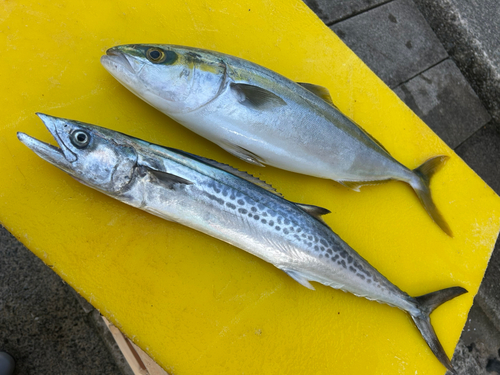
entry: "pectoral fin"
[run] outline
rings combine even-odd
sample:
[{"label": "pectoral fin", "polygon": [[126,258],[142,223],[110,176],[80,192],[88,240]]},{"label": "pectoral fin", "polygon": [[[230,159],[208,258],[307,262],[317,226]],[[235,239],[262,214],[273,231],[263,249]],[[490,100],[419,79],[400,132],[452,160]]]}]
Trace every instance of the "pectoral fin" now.
[{"label": "pectoral fin", "polygon": [[175,184],[189,185],[194,183],[190,181],[176,175],[166,172],[160,171],[147,167],[143,167],[153,180],[154,180],[163,186],[169,189],[173,189]]},{"label": "pectoral fin", "polygon": [[239,83],[231,83],[231,89],[238,99],[239,103],[249,108],[257,110],[268,110],[286,105],[286,102],[282,98],[268,90],[254,85]]},{"label": "pectoral fin", "polygon": [[291,277],[299,283],[309,289],[314,290],[316,290],[315,289],[304,276],[300,272],[292,270],[286,269],[281,269],[285,272]]}]

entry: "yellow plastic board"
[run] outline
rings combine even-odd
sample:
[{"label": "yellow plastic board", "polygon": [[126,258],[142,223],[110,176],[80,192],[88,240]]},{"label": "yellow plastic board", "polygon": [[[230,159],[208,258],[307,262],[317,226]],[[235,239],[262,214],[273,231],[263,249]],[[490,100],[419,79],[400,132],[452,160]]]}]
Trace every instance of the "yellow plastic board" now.
[{"label": "yellow plastic board", "polygon": [[[299,0],[179,0],[139,2],[134,0],[70,2],[57,0],[27,1],[9,0],[0,2],[1,87],[0,158],[0,222],[57,273],[172,374],[444,374],[445,368],[436,360],[408,316],[399,310],[316,284],[316,291],[308,290],[272,266],[240,250],[185,227],[162,220],[114,200],[79,183],[41,159],[17,140],[16,131],[23,131],[39,139],[55,143],[34,112],[38,111],[108,127],[152,142],[178,148],[236,166],[272,183],[289,200],[323,206],[333,211],[324,220],[385,276],[413,296],[452,286],[463,286],[470,292],[442,306],[432,314],[432,321],[448,355],[452,354],[481,281],[500,227],[500,198],[418,118]],[[451,159],[432,181],[433,196],[456,237],[447,237],[429,218],[408,185],[397,182],[365,188],[358,194],[333,182],[244,163],[159,113],[122,87],[101,66],[98,59],[111,46],[129,43],[169,43],[212,49],[252,60],[298,81],[323,85],[330,89],[334,103],[381,142],[400,161],[412,169],[433,155],[448,154]]]}]

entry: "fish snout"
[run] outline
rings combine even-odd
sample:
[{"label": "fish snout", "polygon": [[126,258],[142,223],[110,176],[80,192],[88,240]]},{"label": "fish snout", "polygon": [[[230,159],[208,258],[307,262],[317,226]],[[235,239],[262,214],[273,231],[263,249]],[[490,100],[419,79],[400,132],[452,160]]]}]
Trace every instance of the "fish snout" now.
[{"label": "fish snout", "polygon": [[101,56],[101,63],[107,70],[111,72],[124,71],[128,73],[135,74],[137,73],[133,65],[137,65],[131,62],[127,56],[127,55],[118,50],[115,46],[106,51],[106,55]]}]

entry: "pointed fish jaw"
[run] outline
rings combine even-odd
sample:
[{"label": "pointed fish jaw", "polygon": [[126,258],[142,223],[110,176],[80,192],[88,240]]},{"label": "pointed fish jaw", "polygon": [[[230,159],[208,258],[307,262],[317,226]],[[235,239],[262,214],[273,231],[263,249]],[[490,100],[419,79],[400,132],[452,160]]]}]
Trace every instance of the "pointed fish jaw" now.
[{"label": "pointed fish jaw", "polygon": [[43,159],[71,174],[73,174],[73,168],[71,163],[77,160],[77,158],[75,154],[69,150],[61,139],[58,133],[62,131],[62,127],[64,127],[64,123],[61,119],[43,114],[37,112],[37,114],[41,119],[58,144],[59,148],[38,140],[24,133],[20,132],[17,133],[18,139],[39,156]]}]

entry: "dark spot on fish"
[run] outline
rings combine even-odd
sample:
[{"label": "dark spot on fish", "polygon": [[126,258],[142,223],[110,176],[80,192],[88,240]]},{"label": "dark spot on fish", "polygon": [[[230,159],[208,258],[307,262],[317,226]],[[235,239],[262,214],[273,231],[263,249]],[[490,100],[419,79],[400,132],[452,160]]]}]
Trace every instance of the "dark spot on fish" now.
[{"label": "dark spot on fish", "polygon": [[222,205],[224,205],[224,200],[216,196],[206,192],[204,193],[209,199],[213,200]]},{"label": "dark spot on fish", "polygon": [[293,236],[299,241],[300,241],[300,237],[296,234]]},{"label": "dark spot on fish", "polygon": [[253,214],[252,213],[248,213],[248,217],[252,218],[253,216]]},{"label": "dark spot on fish", "polygon": [[228,189],[226,188],[225,188],[222,190],[222,194],[225,198],[228,194]]},{"label": "dark spot on fish", "polygon": [[333,253],[332,249],[328,248],[330,249],[327,249],[327,251],[329,254],[333,254]]},{"label": "dark spot on fish", "polygon": [[221,189],[215,186],[213,186],[213,190],[217,193],[219,193],[217,194],[221,193]]},{"label": "dark spot on fish", "polygon": [[328,246],[328,244],[323,238],[322,240],[321,238],[320,243],[326,247]]},{"label": "dark spot on fish", "polygon": [[299,233],[303,230],[301,228],[297,228],[297,233]]},{"label": "dark spot on fish", "polygon": [[325,252],[323,251],[325,251],[325,247],[321,246],[320,245],[321,251]]},{"label": "dark spot on fish", "polygon": [[302,233],[301,237],[304,238],[306,238],[308,236],[304,233]]},{"label": "dark spot on fish", "polygon": [[356,276],[357,276],[363,280],[365,280],[365,276],[361,274],[356,274]]},{"label": "dark spot on fish", "polygon": [[202,56],[194,52],[190,52],[186,53],[186,55],[195,59],[201,59],[202,57]]},{"label": "dark spot on fish", "polygon": [[293,227],[291,227],[288,229],[292,232],[296,232],[295,231]]},{"label": "dark spot on fish", "polygon": [[235,197],[234,193],[231,193],[230,198],[232,200],[236,199],[236,195]]},{"label": "dark spot on fish", "polygon": [[282,230],[281,229],[281,227],[279,226],[275,226],[275,229],[278,231]]},{"label": "dark spot on fish", "polygon": [[332,256],[332,260],[335,261],[338,259],[339,259],[339,255],[337,253],[333,258]]},{"label": "dark spot on fish", "polygon": [[229,202],[228,203],[227,201],[226,206],[232,209],[236,209],[236,206],[233,204]]},{"label": "dark spot on fish", "polygon": [[248,211],[246,209],[240,208],[239,207],[238,212],[242,214],[247,214]]},{"label": "dark spot on fish", "polygon": [[274,226],[274,221],[272,220],[270,220],[269,223],[270,226]]},{"label": "dark spot on fish", "polygon": [[267,220],[266,219],[262,219],[261,222],[261,223],[266,224],[267,224]]},{"label": "dark spot on fish", "polygon": [[283,231],[285,235],[289,234],[289,230],[285,228]]},{"label": "dark spot on fish", "polygon": [[349,264],[351,264],[353,260],[352,256],[348,256],[347,260]]},{"label": "dark spot on fish", "polygon": [[257,220],[261,219],[260,218],[259,215],[254,215],[254,219]]},{"label": "dark spot on fish", "polygon": [[313,236],[311,235],[309,235],[308,238],[311,242],[313,238]]},{"label": "dark spot on fish", "polygon": [[319,251],[319,247],[318,246],[314,246],[314,249],[315,251]]},{"label": "dark spot on fish", "polygon": [[290,220],[285,218],[284,223],[285,225],[289,225],[290,224]]},{"label": "dark spot on fish", "polygon": [[344,260],[342,260],[339,262],[337,263],[343,267],[343,268],[347,268],[347,266]]},{"label": "dark spot on fish", "polygon": [[253,212],[257,212],[257,208],[253,206],[251,208],[252,213]]},{"label": "dark spot on fish", "polygon": [[389,16],[388,17],[391,22],[396,23],[398,22],[396,18],[393,14],[389,14]]},{"label": "dark spot on fish", "polygon": [[245,204],[244,200],[240,199],[236,202],[240,205],[244,205]]},{"label": "dark spot on fish", "polygon": [[367,283],[370,284],[372,283],[372,280],[371,279],[367,279]]},{"label": "dark spot on fish", "polygon": [[329,258],[331,256],[328,254],[324,254],[326,258]]},{"label": "dark spot on fish", "polygon": [[282,225],[280,224],[282,224],[282,219],[280,215],[277,219],[278,224]]},{"label": "dark spot on fish", "polygon": [[343,250],[341,250],[340,252],[339,250],[339,254],[342,258],[346,258],[347,256],[347,252]]},{"label": "dark spot on fish", "polygon": [[349,266],[349,270],[353,272],[356,272],[356,268],[355,268],[351,266]]},{"label": "dark spot on fish", "polygon": [[262,212],[262,216],[267,217],[268,216],[267,212]]}]

